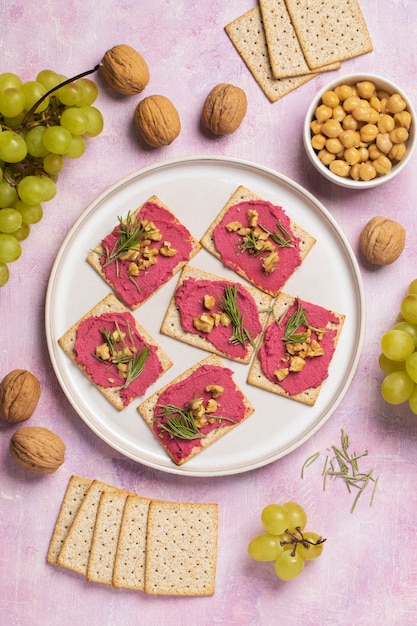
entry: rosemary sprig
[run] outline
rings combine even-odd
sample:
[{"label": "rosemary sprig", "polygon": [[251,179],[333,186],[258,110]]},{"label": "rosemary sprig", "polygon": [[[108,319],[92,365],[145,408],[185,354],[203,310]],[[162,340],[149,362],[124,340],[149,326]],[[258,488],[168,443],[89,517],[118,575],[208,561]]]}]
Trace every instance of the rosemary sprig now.
[{"label": "rosemary sprig", "polygon": [[[297,298],[297,309],[288,319],[285,326],[284,334],[282,340],[286,343],[301,343],[309,339],[310,333],[309,331],[314,331],[318,333],[324,333],[326,329],[315,328],[309,324],[306,311],[301,305],[300,300]],[[277,322],[279,327],[280,326],[285,316],[285,312],[282,317]],[[297,332],[301,326],[305,327],[307,330],[303,332]]]},{"label": "rosemary sprig", "polygon": [[[372,506],[376,490],[378,479],[373,477],[373,469],[366,473],[360,472],[359,467],[358,460],[368,455],[368,451],[358,454],[349,452],[350,441],[348,435],[341,429],[341,448],[332,445],[330,449],[333,455],[326,455],[322,472],[323,480],[323,490],[325,490],[328,479],[335,479],[340,478],[344,481],[348,491],[351,493],[351,488],[355,487],[358,491],[354,499],[350,512],[353,512],[360,497],[371,481],[374,484],[371,496],[370,506]],[[309,457],[302,466],[301,477],[304,478],[304,471],[308,467],[322,455],[318,452]]]},{"label": "rosemary sprig", "polygon": [[206,436],[197,427],[195,418],[192,412],[191,408],[183,409],[174,405],[169,404],[167,405],[158,405],[161,409],[161,417],[166,421],[160,421],[159,424],[160,428],[168,433],[172,436],[180,439],[191,440]]},{"label": "rosemary sprig", "polygon": [[277,231],[271,232],[265,227],[259,223],[259,227],[271,237],[271,239],[281,247],[293,247],[293,243],[291,235],[280,222],[277,222],[276,225],[279,229]]},{"label": "rosemary sprig", "polygon": [[105,249],[103,254],[105,258],[104,266],[106,266],[113,262],[117,263],[122,256],[129,251],[135,251],[140,252],[140,243],[151,235],[156,232],[149,223],[144,225],[140,220],[132,220],[131,214],[129,212],[125,221],[120,217],[118,217],[119,225],[117,232],[117,239],[112,249]]},{"label": "rosemary sprig", "polygon": [[232,322],[233,330],[230,342],[234,344],[240,344],[244,346],[246,341],[249,341],[254,348],[255,344],[251,335],[244,326],[244,314],[241,315],[237,302],[238,287],[235,283],[232,287],[225,285],[224,294],[221,305],[222,310],[228,315]]},{"label": "rosemary sprig", "polygon": [[[150,348],[146,346],[140,351],[133,351],[127,346],[117,321],[115,324],[118,336],[117,340],[105,327],[101,331],[104,339],[109,349],[111,365],[126,364],[127,366],[125,383],[120,387],[123,389],[127,387],[142,374],[148,357],[150,353]],[[129,322],[127,324],[128,335],[132,345],[134,344],[131,332]],[[118,344],[120,341],[122,345],[121,350]],[[107,362],[97,357],[100,361]]]}]

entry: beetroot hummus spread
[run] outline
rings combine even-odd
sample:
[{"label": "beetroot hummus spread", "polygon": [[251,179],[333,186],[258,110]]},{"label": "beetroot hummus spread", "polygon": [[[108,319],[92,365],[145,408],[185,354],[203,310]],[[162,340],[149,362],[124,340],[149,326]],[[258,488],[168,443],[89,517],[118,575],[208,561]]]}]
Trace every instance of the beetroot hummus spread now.
[{"label": "beetroot hummus spread", "polygon": [[[224,264],[237,271],[243,271],[250,281],[269,293],[277,293],[301,263],[300,246],[300,241],[291,230],[291,223],[290,219],[282,208],[262,199],[241,202],[229,208],[220,222],[215,228],[213,234],[214,242]],[[268,250],[255,249],[248,246],[240,230],[230,230],[229,224],[240,223],[245,228],[249,227],[248,211],[256,211],[258,214],[257,225],[262,232],[277,233],[290,244],[283,246],[276,242],[273,237],[268,237]],[[278,256],[278,261],[274,270],[270,272],[264,261],[271,251],[275,251]]]},{"label": "beetroot hummus spread", "polygon": [[[156,346],[146,343],[137,330],[134,317],[128,312],[120,313],[105,313],[99,316],[91,316],[82,321],[77,330],[77,335],[74,347],[76,354],[76,362],[82,364],[86,372],[94,383],[106,388],[119,388],[123,403],[126,407],[135,397],[144,395],[147,389],[158,377],[162,371],[162,366],[156,353]],[[138,355],[146,348],[149,352],[143,370],[128,386],[124,387],[126,380],[119,372],[115,363],[110,360],[106,361],[96,356],[96,349],[105,343],[103,331],[107,331],[111,334],[116,332],[118,335],[118,328],[123,335],[123,343],[117,340],[117,347],[122,349],[124,344],[130,349],[135,348]]]},{"label": "beetroot hummus spread", "polygon": [[[339,324],[340,320],[329,311],[320,306],[304,302],[300,300],[290,307],[281,323],[272,322],[266,329],[263,344],[259,352],[259,358],[263,372],[270,381],[279,384],[288,394],[293,396],[301,393],[310,388],[318,387],[328,376],[328,367],[335,350],[335,340],[336,332],[335,328],[329,328],[329,324]],[[315,356],[306,356],[301,352],[305,363],[300,371],[290,371],[281,381],[277,376],[277,372],[283,371],[289,364],[291,356],[288,351],[292,346],[284,341],[284,334],[286,323],[290,317],[297,310],[298,302],[306,312],[307,321],[310,328],[310,336],[307,346],[314,346],[316,341],[320,347]],[[300,326],[296,332],[301,333],[308,330],[308,326]],[[311,329],[324,329],[326,332],[319,332]]]},{"label": "beetroot hummus spread", "polygon": [[[198,368],[187,378],[171,385],[160,396],[154,411],[153,426],[154,433],[170,453],[174,461],[178,463],[189,455],[196,446],[202,447],[201,441],[207,435],[218,428],[236,424],[243,420],[246,414],[243,395],[236,387],[232,379],[233,370],[215,365],[203,365]],[[191,439],[180,438],[167,432],[163,427],[170,418],[164,411],[165,406],[174,406],[185,410],[189,403],[197,398],[202,399],[205,407],[213,395],[205,389],[211,385],[221,386],[225,391],[217,398],[217,406],[213,414],[207,414],[207,421],[199,428],[195,437]]]},{"label": "beetroot hummus spread", "polygon": [[[182,261],[188,260],[192,249],[191,236],[188,230],[166,209],[153,202],[146,202],[135,219],[140,220],[146,220],[152,223],[161,236],[159,241],[154,240],[147,244],[147,252],[141,249],[139,257],[143,260],[153,259],[155,262],[136,274],[132,274],[132,258],[121,257],[108,263],[106,261],[106,254],[113,251],[117,248],[121,225],[116,226],[111,233],[102,240],[101,244],[104,251],[100,259],[103,271],[107,279],[113,286],[118,295],[130,306],[137,306],[144,301],[159,287],[170,279],[174,272],[174,268]],[[171,256],[160,253],[165,243],[169,242],[170,250],[177,252]],[[149,254],[149,250],[156,252],[158,254]],[[139,249],[138,244],[133,247]]]},{"label": "beetroot hummus spread", "polygon": [[[187,278],[178,288],[175,295],[175,301],[180,313],[182,327],[185,331],[197,334],[207,340],[216,348],[232,358],[244,358],[251,341],[247,337],[242,343],[233,339],[234,327],[232,323],[225,325],[220,321],[217,325],[215,323],[209,332],[197,329],[194,323],[195,319],[205,315],[209,316],[220,315],[224,310],[225,286],[232,288],[236,285],[236,302],[240,318],[247,333],[253,342],[262,330],[256,304],[252,296],[242,285],[220,280],[213,281],[204,279]],[[205,296],[211,296],[213,300],[213,305],[209,310],[205,304]]]}]

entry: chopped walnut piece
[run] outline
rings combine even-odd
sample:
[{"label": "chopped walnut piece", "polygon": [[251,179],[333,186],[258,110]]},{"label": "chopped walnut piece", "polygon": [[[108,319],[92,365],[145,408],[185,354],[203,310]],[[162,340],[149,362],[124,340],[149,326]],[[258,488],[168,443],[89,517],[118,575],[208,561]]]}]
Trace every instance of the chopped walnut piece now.
[{"label": "chopped walnut piece", "polygon": [[106,343],[96,347],[95,351],[95,355],[99,358],[103,360],[110,360],[110,352],[109,347]]},{"label": "chopped walnut piece", "polygon": [[131,276],[138,276],[140,272],[139,268],[137,264],[138,263],[131,262],[128,267],[128,275]]},{"label": "chopped walnut piece", "polygon": [[120,260],[123,261],[134,261],[139,257],[140,251],[137,249],[131,248],[121,255],[120,256]]},{"label": "chopped walnut piece", "polygon": [[309,357],[313,357],[320,356],[324,354],[324,351],[318,341],[314,340],[313,340],[310,345],[307,352],[307,356]]},{"label": "chopped walnut piece", "polygon": [[246,214],[247,219],[249,224],[249,226],[253,228],[257,226],[258,222],[258,211],[254,209],[249,209]]},{"label": "chopped walnut piece", "polygon": [[288,376],[289,372],[289,368],[281,368],[274,371],[274,375],[275,375],[279,382],[283,380]]},{"label": "chopped walnut piece", "polygon": [[167,241],[164,241],[164,244],[161,246],[160,251],[161,255],[167,257],[172,257],[176,255],[177,254],[177,250],[173,248],[171,248],[171,243]]},{"label": "chopped walnut piece", "polygon": [[237,231],[243,227],[243,225],[238,221],[235,221],[231,222],[226,225],[226,229],[228,232],[232,232]]},{"label": "chopped walnut piece", "polygon": [[217,401],[213,398],[212,398],[208,400],[205,411],[207,412],[205,413],[212,413],[216,411],[218,406]]},{"label": "chopped walnut piece", "polygon": [[146,233],[148,238],[152,240],[153,241],[159,241],[162,239],[162,235],[159,230],[155,225],[154,223],[145,219],[144,218],[141,222],[142,226]]},{"label": "chopped walnut piece", "polygon": [[214,325],[214,320],[212,316],[205,314],[201,315],[201,316],[193,318],[193,324],[196,329],[201,331],[204,332],[209,332],[213,329]]},{"label": "chopped walnut piece", "polygon": [[126,363],[118,363],[117,366],[117,368],[119,372],[122,376],[126,378],[127,374],[128,364]]},{"label": "chopped walnut piece", "polygon": [[220,324],[225,327],[228,327],[232,322],[231,318],[225,313],[223,311],[220,315]]},{"label": "chopped walnut piece", "polygon": [[219,313],[212,313],[211,316],[213,319],[215,328],[216,327],[218,327],[221,321],[221,314]]},{"label": "chopped walnut piece", "polygon": [[215,298],[214,296],[209,294],[205,294],[204,297],[204,307],[207,309],[211,310],[215,305]]},{"label": "chopped walnut piece", "polygon": [[299,356],[291,356],[290,359],[290,365],[289,370],[292,372],[297,372],[302,371],[306,363],[305,359]]},{"label": "chopped walnut piece", "polygon": [[118,342],[122,341],[125,338],[126,334],[116,329],[117,330],[114,330],[111,336],[113,340],[113,341]]},{"label": "chopped walnut piece", "polygon": [[263,266],[265,273],[269,274],[273,272],[276,268],[278,264],[279,259],[278,252],[274,249],[268,256],[264,258],[263,262]]},{"label": "chopped walnut piece", "polygon": [[211,384],[213,385],[208,385],[205,387],[205,391],[209,393],[211,393],[213,398],[217,398],[224,393],[224,389],[222,386],[215,384]]}]

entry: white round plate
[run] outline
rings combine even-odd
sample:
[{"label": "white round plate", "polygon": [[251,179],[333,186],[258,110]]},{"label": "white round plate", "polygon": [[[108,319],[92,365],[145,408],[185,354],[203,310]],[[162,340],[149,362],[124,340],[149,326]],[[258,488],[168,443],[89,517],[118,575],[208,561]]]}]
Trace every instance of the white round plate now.
[{"label": "white round plate", "polygon": [[[76,221],[63,243],[52,269],[46,296],[46,335],[51,361],[60,385],[76,412],[97,435],[114,449],[133,460],[165,472],[193,476],[216,476],[245,472],[268,464],[288,454],[307,440],[330,418],[348,389],[358,364],[364,336],[364,293],[357,262],[346,239],[331,215],[310,193],[294,182],[270,169],[245,161],[223,157],[200,156],[164,161],[134,172],[112,186],[95,200]],[[235,380],[255,407],[255,412],[242,424],[179,468],[171,461],[137,411],[141,398],[119,413],[73,363],[58,345],[58,338],[109,292],[109,287],[86,261],[86,256],[118,222],[117,218],[131,212],[155,193],[199,240],[239,184],[248,187],[259,196],[283,207],[291,218],[316,238],[316,245],[285,286],[285,292],[344,314],[346,319],[337,349],[316,405],[310,407],[259,389],[246,383],[248,366],[224,360],[224,364],[233,369]],[[205,357],[208,353],[160,334],[160,326],[179,276],[173,278],[133,313],[166,351],[174,364],[148,391],[147,396]],[[189,264],[230,279],[239,278],[205,250],[201,250]]]}]

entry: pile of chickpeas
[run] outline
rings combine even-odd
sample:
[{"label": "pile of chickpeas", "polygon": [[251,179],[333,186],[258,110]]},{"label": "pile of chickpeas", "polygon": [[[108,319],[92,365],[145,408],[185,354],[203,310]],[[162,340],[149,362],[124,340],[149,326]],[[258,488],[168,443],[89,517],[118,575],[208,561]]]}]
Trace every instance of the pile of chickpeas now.
[{"label": "pile of chickpeas", "polygon": [[343,177],[350,177],[356,181],[367,181],[389,173],[395,164],[405,157],[412,118],[405,101],[399,93],[391,94],[383,90],[378,90],[373,82],[365,80],[352,85],[342,84],[324,93],[319,104],[315,110],[314,117],[310,125],[312,135],[311,144],[321,162],[334,174]]}]

